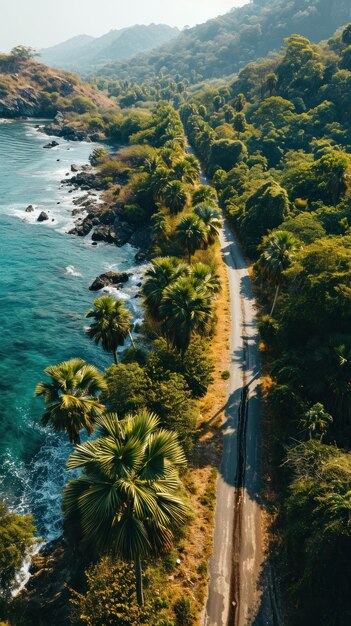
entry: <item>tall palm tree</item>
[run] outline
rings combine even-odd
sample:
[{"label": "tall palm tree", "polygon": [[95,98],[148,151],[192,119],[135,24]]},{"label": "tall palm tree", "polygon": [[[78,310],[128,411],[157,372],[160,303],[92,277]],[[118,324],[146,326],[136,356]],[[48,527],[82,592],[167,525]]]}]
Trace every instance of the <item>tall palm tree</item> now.
[{"label": "tall palm tree", "polygon": [[191,264],[191,256],[207,242],[207,231],[205,226],[198,216],[193,214],[190,214],[181,219],[176,228],[176,236],[182,247],[186,250],[188,257],[188,263]]},{"label": "tall palm tree", "polygon": [[186,352],[193,334],[204,334],[209,331],[213,315],[213,311],[211,301],[211,294],[206,289],[196,286],[191,278],[184,277],[167,287],[164,292],[160,308],[160,312],[163,319],[162,330],[164,335],[171,345],[183,354]]},{"label": "tall palm tree", "polygon": [[170,170],[163,166],[159,166],[155,171],[150,174],[149,182],[149,186],[154,196],[155,200],[160,200],[169,182],[170,178]]},{"label": "tall palm tree", "polygon": [[94,307],[87,312],[86,317],[91,318],[95,320],[87,330],[88,336],[97,344],[101,344],[104,350],[113,353],[115,363],[118,364],[118,356],[117,351],[118,347],[123,345],[127,335],[131,336],[131,323],[132,315],[125,306],[124,302],[111,296],[102,296],[93,302]]},{"label": "tall palm tree", "polygon": [[303,416],[300,420],[301,427],[308,433],[310,439],[311,439],[317,436],[321,442],[328,429],[333,420],[332,416],[325,411],[324,407],[321,403],[317,403],[308,410]]},{"label": "tall palm tree", "polygon": [[146,271],[145,275],[146,279],[143,285],[144,304],[152,318],[156,321],[160,321],[160,307],[165,288],[180,277],[189,273],[189,268],[184,264],[179,262],[179,259],[172,257],[160,257],[155,259],[151,267]]},{"label": "tall palm tree", "polygon": [[185,208],[188,198],[187,191],[185,185],[181,181],[175,180],[171,180],[166,186],[163,191],[162,197],[166,207],[169,209],[172,214],[176,214],[180,212]]},{"label": "tall palm tree", "polygon": [[73,359],[47,368],[44,372],[51,378],[51,382],[39,382],[35,390],[35,396],[43,396],[47,406],[41,421],[45,425],[50,424],[55,431],[66,431],[72,444],[80,444],[80,430],[85,429],[88,434],[92,434],[94,420],[104,412],[105,408],[99,401],[98,392],[108,389],[104,379],[95,367],[87,364],[82,359]]},{"label": "tall palm tree", "polygon": [[83,541],[100,553],[109,550],[124,560],[134,562],[135,566],[138,605],[143,605],[143,593],[141,559],[170,549],[172,545],[172,529],[184,523],[187,515],[186,506],[176,494],[179,487],[178,469],[186,464],[185,456],[175,433],[159,428],[159,418],[154,414],[142,411],[134,415],[129,415],[121,421],[114,415],[105,415],[97,420],[98,438],[77,447],[68,460],[68,470],[83,468],[82,475],[68,483],[63,493],[63,512],[68,523],[78,524]]},{"label": "tall palm tree", "polygon": [[182,182],[191,184],[195,184],[199,179],[200,172],[200,168],[199,164],[197,160],[194,156],[190,155],[176,162],[173,168],[173,174],[176,179]]},{"label": "tall palm tree", "polygon": [[206,245],[212,245],[218,237],[222,225],[219,212],[211,206],[201,205],[195,206],[194,212],[205,226],[207,234]]},{"label": "tall palm tree", "polygon": [[272,316],[275,308],[281,285],[283,281],[283,273],[290,265],[296,253],[301,246],[300,242],[288,231],[277,230],[264,237],[260,248],[262,252],[256,266],[259,271],[267,275],[269,279],[276,287],[275,295],[270,315]]},{"label": "tall palm tree", "polygon": [[211,267],[206,264],[202,263],[196,263],[191,266],[191,276],[194,283],[196,287],[201,287],[207,290],[213,294],[218,292],[220,289],[220,280],[217,274],[212,271]]},{"label": "tall palm tree", "polygon": [[159,211],[152,216],[151,220],[153,237],[156,242],[163,242],[168,239],[171,232],[171,228],[170,224],[169,219],[165,214]]}]

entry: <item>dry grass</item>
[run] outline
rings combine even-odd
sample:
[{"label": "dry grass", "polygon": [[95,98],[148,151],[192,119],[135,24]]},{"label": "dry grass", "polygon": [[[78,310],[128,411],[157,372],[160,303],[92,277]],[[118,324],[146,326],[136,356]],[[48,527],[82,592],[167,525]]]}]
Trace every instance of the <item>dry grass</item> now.
[{"label": "dry grass", "polygon": [[[190,595],[193,599],[198,623],[206,599],[208,579],[207,564],[212,551],[217,472],[221,456],[222,444],[222,436],[220,428],[222,426],[227,393],[227,384],[221,374],[229,368],[229,345],[228,341],[230,326],[229,301],[229,292],[226,268],[222,259],[219,243],[214,251],[217,270],[223,286],[216,302],[217,325],[210,349],[215,363],[214,380],[205,397],[200,403],[201,417],[198,427],[198,440],[191,458],[191,463],[185,476],[184,481],[193,512],[193,516],[188,525],[185,536],[178,545],[179,557],[181,561],[174,575],[169,576],[169,594],[172,602],[182,594]],[[198,261],[208,262],[205,257],[206,251],[199,251],[194,258]],[[213,250],[211,255],[213,261]]]}]

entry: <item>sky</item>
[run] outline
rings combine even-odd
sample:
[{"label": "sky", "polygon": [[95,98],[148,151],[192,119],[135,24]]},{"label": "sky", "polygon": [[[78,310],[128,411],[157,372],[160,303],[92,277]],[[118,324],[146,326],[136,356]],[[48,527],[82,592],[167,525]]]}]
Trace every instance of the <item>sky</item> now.
[{"label": "sky", "polygon": [[182,28],[186,25],[192,26],[224,13],[233,7],[245,4],[248,0],[9,0],[0,0],[1,13],[0,28],[0,50],[6,52],[18,44],[29,45],[38,49],[56,44],[78,34],[101,35],[111,30],[136,24],[163,23]]}]

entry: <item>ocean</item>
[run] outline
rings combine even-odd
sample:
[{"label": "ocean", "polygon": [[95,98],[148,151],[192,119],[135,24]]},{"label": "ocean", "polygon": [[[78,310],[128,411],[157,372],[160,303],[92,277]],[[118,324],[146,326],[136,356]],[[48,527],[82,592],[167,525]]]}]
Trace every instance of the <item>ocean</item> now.
[{"label": "ocean", "polygon": [[[65,434],[58,435],[40,424],[44,401],[33,397],[35,384],[42,379],[44,367],[75,357],[80,357],[102,369],[111,363],[112,357],[88,340],[84,330],[87,325],[84,315],[97,295],[87,289],[95,277],[106,270],[129,271],[134,273],[126,287],[119,292],[136,318],[141,316],[139,300],[135,298],[143,268],[134,266],[135,249],[128,246],[120,248],[106,244],[93,246],[89,236],[83,239],[67,234],[73,223],[71,212],[74,207],[72,201],[80,192],[69,193],[69,187],[61,184],[73,163],[86,164],[95,144],[68,142],[58,138],[59,146],[53,149],[42,149],[51,139],[36,130],[32,122],[0,123],[0,497],[15,511],[33,514],[40,535],[45,541],[59,535],[61,527],[61,491],[69,476],[64,466],[71,449]],[[41,223],[36,221],[41,210],[47,211],[51,220]],[[34,213],[26,213],[25,209],[30,203],[36,207]]]}]

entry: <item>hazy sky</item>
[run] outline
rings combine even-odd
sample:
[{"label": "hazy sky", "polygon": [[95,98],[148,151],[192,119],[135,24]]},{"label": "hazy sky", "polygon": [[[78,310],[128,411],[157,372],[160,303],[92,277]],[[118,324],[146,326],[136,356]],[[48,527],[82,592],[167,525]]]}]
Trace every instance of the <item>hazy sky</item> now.
[{"label": "hazy sky", "polygon": [[0,0],[1,13],[0,28],[0,50],[5,51],[18,44],[30,45],[36,48],[46,47],[62,41],[75,35],[83,33],[98,36],[110,30],[136,24],[147,24],[151,22],[164,23],[180,27],[200,23],[227,11],[234,6],[241,6],[250,0]]}]

